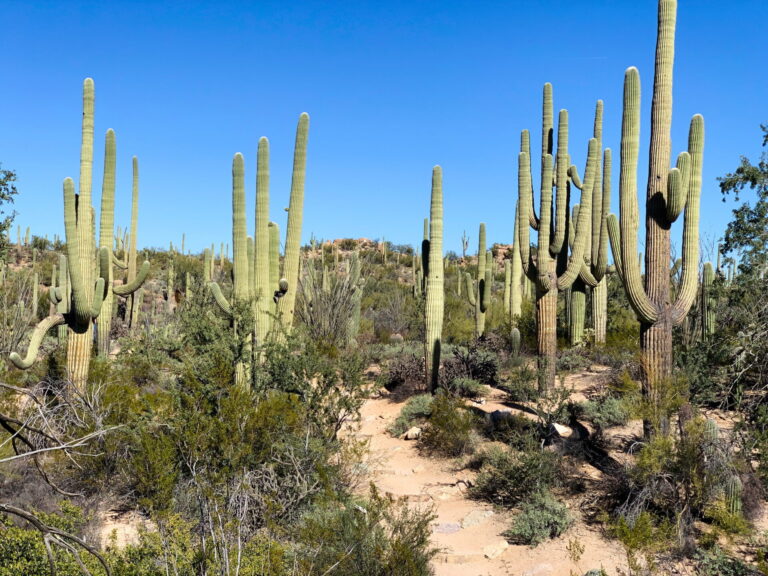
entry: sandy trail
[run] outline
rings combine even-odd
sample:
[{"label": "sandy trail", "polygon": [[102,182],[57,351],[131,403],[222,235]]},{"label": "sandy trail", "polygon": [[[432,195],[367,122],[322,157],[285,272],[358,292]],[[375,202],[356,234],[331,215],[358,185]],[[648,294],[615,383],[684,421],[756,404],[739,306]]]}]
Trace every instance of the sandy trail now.
[{"label": "sandy trail", "polygon": [[[562,537],[544,543],[535,548],[507,544],[501,533],[508,528],[514,513],[494,508],[489,504],[472,500],[467,497],[466,491],[475,474],[471,471],[458,469],[457,461],[422,456],[418,451],[416,442],[391,437],[386,430],[399,414],[405,402],[382,397],[368,400],[363,407],[358,437],[369,439],[368,477],[381,491],[397,497],[406,497],[411,505],[417,507],[433,506],[437,517],[432,526],[432,542],[442,550],[433,562],[436,576],[568,576],[572,573],[580,576],[590,569],[604,567],[610,575],[615,575],[617,566],[626,570],[625,554],[620,544],[604,539],[596,529],[586,525],[572,502],[568,502],[576,522]],[[571,561],[567,548],[569,540],[577,540],[586,549],[577,565]],[[590,374],[581,373],[568,378],[566,384],[573,384],[579,394],[591,382]],[[500,395],[494,393],[481,408],[486,411],[503,408]]]}]

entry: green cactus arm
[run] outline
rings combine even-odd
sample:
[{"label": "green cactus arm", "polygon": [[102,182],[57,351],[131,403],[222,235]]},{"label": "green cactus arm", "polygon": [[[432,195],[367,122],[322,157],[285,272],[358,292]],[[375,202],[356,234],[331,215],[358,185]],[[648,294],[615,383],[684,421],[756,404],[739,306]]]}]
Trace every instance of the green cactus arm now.
[{"label": "green cactus arm", "polygon": [[250,293],[247,236],[246,204],[245,197],[244,172],[244,159],[242,154],[238,153],[233,156],[232,167],[232,215],[233,255],[233,285],[232,300],[234,304],[248,301]]},{"label": "green cactus arm", "polygon": [[219,285],[215,282],[209,282],[207,285],[213,296],[216,303],[219,307],[222,312],[227,316],[232,317],[232,309],[230,304],[226,298],[223,294]]},{"label": "green cactus arm", "polygon": [[666,218],[670,224],[676,221],[680,214],[684,210],[690,183],[690,154],[686,151],[682,151],[678,157],[676,167],[669,171],[668,177],[667,188]]},{"label": "green cactus arm", "polygon": [[270,281],[270,256],[269,217],[269,186],[270,180],[269,157],[269,142],[267,138],[263,137],[259,139],[257,154],[257,162],[256,224],[254,242],[255,283],[253,292],[256,309],[255,320],[255,337],[258,345],[263,345],[270,330],[271,320],[269,313],[272,302],[271,296],[274,289]]},{"label": "green cactus arm", "polygon": [[116,150],[115,135],[114,130],[110,129],[106,131],[105,144],[105,150],[103,184],[103,190],[101,200],[100,227],[99,246],[109,248],[112,246],[114,231],[115,177],[116,167]]},{"label": "green cactus arm", "polygon": [[25,370],[31,368],[35,361],[41,344],[48,331],[53,327],[65,324],[66,320],[62,314],[56,314],[47,317],[37,324],[32,333],[26,355],[23,359],[16,351],[10,354],[10,361],[19,369]]},{"label": "green cactus arm", "polygon": [[475,294],[475,288],[473,280],[470,274],[467,271],[465,274],[466,290],[467,300],[471,306],[476,306],[476,302],[477,302]]},{"label": "green cactus arm", "polygon": [[537,266],[538,272],[537,281],[539,285],[544,292],[548,292],[556,282],[556,278],[550,276],[548,271],[552,268],[550,264],[552,257],[549,251],[551,230],[552,200],[552,185],[553,157],[548,153],[544,158],[543,167],[542,186],[540,196],[540,226],[538,235]]},{"label": "green cactus arm", "polygon": [[127,262],[124,260],[120,260],[113,252],[112,255],[111,260],[113,265],[114,265],[121,270],[127,270],[128,266]]},{"label": "green cactus arm", "polygon": [[577,222],[575,224],[575,230],[574,248],[567,265],[566,271],[557,278],[557,285],[560,290],[570,287],[581,272],[585,264],[584,259],[587,243],[591,241],[592,191],[595,185],[598,159],[600,154],[597,139],[591,138],[589,144],[588,159]]},{"label": "green cactus arm", "polygon": [[519,208],[517,214],[517,219],[518,235],[516,241],[518,251],[520,255],[521,265],[524,274],[533,281],[538,275],[536,266],[533,261],[530,249],[530,239],[529,228],[530,222],[528,215],[532,209],[532,198],[528,191],[531,185],[530,164],[530,157],[527,152],[521,151],[518,156],[518,200]]},{"label": "green cactus arm", "polygon": [[127,296],[134,293],[137,290],[143,285],[150,271],[150,261],[144,261],[135,278],[132,282],[117,286],[113,286],[113,294],[120,296]]},{"label": "green cactus arm", "polygon": [[[607,217],[610,212],[611,190],[612,153],[610,148],[606,148],[603,152],[603,174],[601,184],[600,225],[600,232],[598,237],[597,252],[593,247],[592,262],[592,272],[595,278],[598,282],[602,280],[606,272],[608,261],[608,238]],[[595,198],[593,196],[593,208],[597,207]],[[593,224],[597,221],[593,219]]]},{"label": "green cactus arm", "polygon": [[550,253],[554,255],[560,253],[566,240],[566,235],[568,212],[568,199],[569,193],[567,189],[569,161],[568,154],[568,110],[562,109],[559,113],[557,150],[554,175],[556,192],[555,209],[556,218],[555,223],[554,235],[549,246]]},{"label": "green cactus arm", "polygon": [[[301,232],[303,220],[303,211],[308,137],[309,123],[309,114],[301,113],[295,140],[293,169],[289,204],[283,267],[283,275],[291,285],[299,285],[299,276]],[[283,322],[287,330],[292,326],[295,307],[296,290],[293,290],[287,297],[279,301],[278,310],[284,318]]]},{"label": "green cactus arm", "polygon": [[78,216],[77,205],[78,199],[75,195],[74,188],[74,183],[71,178],[65,178],[64,183],[64,197],[65,229],[67,244],[67,250],[71,264],[69,268],[69,274],[71,290],[70,314],[75,324],[72,329],[78,328],[81,332],[87,329],[92,317],[81,266],[75,265],[80,253],[80,247],[78,235]]},{"label": "green cactus arm", "polygon": [[528,219],[528,225],[534,230],[539,231],[539,219],[535,211],[535,207],[533,197],[532,179],[530,161],[531,156],[530,147],[530,137],[528,129],[521,132],[521,144],[520,151],[526,153],[529,161],[527,165],[527,180],[528,186],[524,191],[520,189],[520,193],[525,193],[528,197],[528,201],[529,209],[527,215],[523,214],[523,219]]},{"label": "green cactus arm", "polygon": [[698,280],[699,234],[699,217],[703,157],[704,135],[704,124],[703,117],[697,114],[692,118],[689,133],[688,151],[691,158],[691,163],[689,185],[684,216],[683,239],[683,260],[681,286],[675,302],[672,307],[672,319],[674,324],[680,324],[687,314],[696,296]]},{"label": "green cactus arm", "polygon": [[572,252],[575,240],[575,227],[573,224],[578,221],[578,217],[580,206],[579,204],[575,204],[572,209],[571,223],[568,227],[568,242],[569,248]]},{"label": "green cactus arm", "polygon": [[591,242],[588,242],[585,254],[586,261],[593,265],[597,259],[600,247],[600,242],[602,227],[602,223],[604,219],[603,210],[603,191],[602,178],[605,172],[601,172],[602,136],[603,108],[603,104],[602,100],[598,100],[596,104],[593,134],[597,141],[598,152],[597,162],[597,166],[595,174],[595,184],[592,191],[592,209],[591,213],[592,217],[590,226],[591,238]]},{"label": "green cactus arm", "polygon": [[479,288],[480,304],[480,311],[484,313],[486,312],[490,304],[491,297],[490,292],[490,288],[492,284],[493,274],[491,268],[486,268],[483,279],[480,282]]},{"label": "green cactus arm", "polygon": [[624,282],[623,263],[622,263],[620,239],[620,229],[618,220],[614,214],[609,214],[607,218],[607,226],[611,249],[614,259],[614,268],[623,285]]},{"label": "green cactus arm", "polygon": [[98,318],[100,313],[105,296],[105,281],[103,277],[99,277],[95,282],[93,290],[93,299],[90,311],[91,320]]},{"label": "green cactus arm", "polygon": [[504,263],[504,281],[503,304],[505,315],[508,315],[510,311],[511,291],[511,260],[505,258]]},{"label": "green cactus arm", "polygon": [[640,111],[640,83],[638,69],[631,67],[626,70],[624,84],[620,174],[620,245],[622,274],[627,295],[631,305],[642,321],[647,324],[653,324],[658,320],[659,314],[658,308],[645,292],[639,264],[634,256],[637,252],[637,234],[640,224],[637,196],[637,168],[639,145]]}]

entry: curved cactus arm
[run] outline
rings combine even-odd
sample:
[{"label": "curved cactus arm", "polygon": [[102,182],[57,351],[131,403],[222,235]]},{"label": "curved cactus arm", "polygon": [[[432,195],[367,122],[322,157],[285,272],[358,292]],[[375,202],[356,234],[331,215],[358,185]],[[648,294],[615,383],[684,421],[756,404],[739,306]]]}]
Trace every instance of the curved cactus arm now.
[{"label": "curved cactus arm", "polygon": [[148,261],[144,261],[138,272],[136,277],[133,281],[126,284],[113,287],[113,294],[120,296],[127,296],[134,293],[137,290],[143,285],[150,271],[150,264]]},{"label": "curved cactus arm", "polygon": [[[600,231],[597,240],[597,246],[593,243],[592,264],[592,271],[595,277],[599,282],[605,275],[608,263],[608,237],[607,218],[610,212],[611,188],[612,152],[610,148],[606,148],[603,152],[603,173],[602,178],[600,211],[599,224]],[[593,209],[599,207],[593,194]],[[593,221],[593,226],[597,225],[596,217]],[[594,242],[595,231],[593,228],[593,242]]]},{"label": "curved cactus arm", "polygon": [[669,171],[667,185],[666,218],[670,224],[675,222],[684,209],[686,204],[688,191],[690,183],[690,165],[691,161],[689,152],[685,151],[680,153],[677,160],[677,166]]},{"label": "curved cactus arm", "polygon": [[622,284],[624,283],[624,274],[620,243],[620,233],[618,220],[614,214],[609,214],[607,218],[608,237],[609,235],[611,249],[614,257],[614,268]]},{"label": "curved cactus arm", "polygon": [[696,296],[698,285],[699,231],[699,214],[702,172],[704,133],[704,124],[703,117],[697,114],[691,119],[688,150],[691,158],[690,178],[684,217],[683,242],[683,257],[681,287],[676,300],[672,308],[672,319],[675,324],[680,324],[687,314]]},{"label": "curved cactus arm", "polygon": [[209,282],[207,285],[213,296],[216,303],[224,314],[231,317],[232,315],[232,309],[230,304],[226,298],[223,294],[219,285],[215,282]]},{"label": "curved cactus arm", "polygon": [[105,296],[105,281],[103,277],[99,277],[94,283],[93,302],[90,311],[91,319],[95,319],[99,316]]},{"label": "curved cactus arm", "polygon": [[118,269],[122,270],[126,270],[128,267],[127,261],[121,260],[113,253],[112,254],[112,264],[116,266]]},{"label": "curved cactus arm", "polygon": [[486,312],[490,304],[490,286],[491,288],[493,274],[491,268],[486,268],[484,278],[480,280],[479,288],[480,304],[480,311],[484,313]]},{"label": "curved cactus arm", "polygon": [[[528,198],[528,204],[529,208],[527,214],[523,214],[523,219],[527,219],[530,227],[535,230],[539,230],[539,218],[536,214],[533,199],[533,194],[531,170],[530,161],[527,165],[527,188],[523,191],[521,188],[520,193],[525,193]],[[521,153],[527,154],[527,158],[531,159],[530,144],[530,137],[528,129],[521,132]]]},{"label": "curved cactus arm", "polygon": [[56,306],[61,302],[62,298],[62,293],[61,289],[52,285],[48,291],[49,301],[52,305]]},{"label": "curved cactus arm", "polygon": [[471,306],[476,306],[476,300],[474,283],[470,274],[465,272],[466,289],[467,299]]},{"label": "curved cactus arm", "polygon": [[85,284],[81,269],[75,262],[80,253],[78,234],[78,221],[77,198],[74,191],[74,181],[67,177],[64,181],[64,195],[65,229],[67,244],[67,252],[72,263],[69,267],[69,273],[71,292],[70,314],[74,323],[73,329],[83,331],[87,328],[93,316],[88,302]]},{"label": "curved cactus arm", "polygon": [[584,265],[584,256],[586,251],[587,243],[591,241],[592,191],[595,185],[597,166],[600,153],[596,137],[589,140],[589,148],[587,165],[578,216],[578,220],[575,224],[575,232],[574,247],[565,272],[557,278],[557,286],[560,290],[570,287],[579,275]]},{"label": "curved cactus arm", "polygon": [[653,324],[659,319],[659,311],[655,303],[650,299],[645,291],[639,264],[635,258],[637,252],[637,233],[640,224],[637,195],[637,169],[639,145],[640,115],[640,82],[638,69],[631,67],[625,72],[621,146],[620,189],[620,235],[621,259],[625,290],[630,303],[640,319],[647,324]]},{"label": "curved cactus arm", "polygon": [[55,314],[48,317],[39,322],[33,331],[27,351],[26,355],[23,359],[18,353],[14,352],[10,353],[10,361],[18,368],[24,370],[29,369],[35,362],[41,344],[48,331],[52,328],[66,323],[65,317],[61,314]]},{"label": "curved cactus arm", "polygon": [[521,151],[518,156],[518,193],[519,197],[518,222],[518,235],[516,242],[520,256],[523,273],[532,280],[536,278],[538,274],[537,268],[532,259],[530,248],[529,220],[528,215],[532,209],[532,195],[527,192],[531,186],[530,163],[530,157],[527,152]]}]

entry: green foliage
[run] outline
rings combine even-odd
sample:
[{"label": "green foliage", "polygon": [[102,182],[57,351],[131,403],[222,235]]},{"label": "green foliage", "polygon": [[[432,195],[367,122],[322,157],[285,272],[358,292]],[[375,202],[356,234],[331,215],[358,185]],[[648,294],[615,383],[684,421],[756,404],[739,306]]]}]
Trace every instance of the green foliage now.
[{"label": "green foliage", "polygon": [[454,379],[443,388],[452,394],[465,398],[476,398],[484,396],[486,392],[486,390],[482,383],[472,378],[461,377]]},{"label": "green foliage", "polygon": [[302,544],[297,555],[298,572],[310,576],[328,574],[343,576],[427,576],[433,573],[428,563],[438,552],[430,543],[432,521],[436,518],[432,510],[419,510],[410,508],[405,500],[393,501],[381,495],[372,484],[368,500],[317,508],[307,515],[302,521],[299,538]]},{"label": "green foliage", "polygon": [[398,417],[388,429],[388,432],[393,436],[399,436],[405,433],[411,427],[428,419],[432,413],[432,405],[434,397],[430,394],[420,394],[409,399]]},{"label": "green foliage", "polygon": [[471,497],[487,501],[497,505],[508,507],[515,506],[534,494],[547,489],[557,484],[561,476],[560,457],[555,453],[541,449],[532,437],[523,450],[517,451],[510,451],[494,447],[482,453],[480,469],[475,482],[469,493]]},{"label": "green foliage", "polygon": [[630,571],[629,574],[640,574],[644,568],[648,573],[653,573],[656,567],[655,554],[671,548],[674,532],[674,525],[668,520],[657,521],[648,511],[642,511],[632,522],[621,516],[610,526],[610,530],[613,534],[624,546]]},{"label": "green foliage", "polygon": [[548,539],[560,536],[569,528],[573,520],[565,505],[560,502],[548,491],[541,491],[533,494],[523,504],[521,513],[514,518],[511,528],[504,532],[504,536],[518,544],[526,544],[534,547]]},{"label": "green foliage", "polygon": [[596,426],[602,429],[626,424],[629,419],[629,413],[624,400],[611,396],[607,396],[594,400],[589,400],[580,404],[576,407],[578,411],[577,415],[591,422]]},{"label": "green foliage", "polygon": [[16,214],[14,210],[9,210],[7,206],[14,202],[14,196],[18,193],[15,185],[16,177],[16,172],[9,170],[4,170],[0,169],[0,262],[7,262],[7,255],[8,249],[11,243],[9,236],[9,232]]},{"label": "green foliage", "polygon": [[431,407],[431,414],[420,438],[420,446],[428,452],[448,457],[456,457],[470,452],[473,448],[473,433],[476,421],[473,414],[467,410],[462,399],[454,397],[441,391],[436,394]]},{"label": "green foliage", "polygon": [[716,546],[710,550],[700,550],[695,554],[694,559],[696,562],[697,573],[701,576],[760,576],[765,574],[766,572],[762,570],[758,570],[738,559],[728,556],[720,547]]}]

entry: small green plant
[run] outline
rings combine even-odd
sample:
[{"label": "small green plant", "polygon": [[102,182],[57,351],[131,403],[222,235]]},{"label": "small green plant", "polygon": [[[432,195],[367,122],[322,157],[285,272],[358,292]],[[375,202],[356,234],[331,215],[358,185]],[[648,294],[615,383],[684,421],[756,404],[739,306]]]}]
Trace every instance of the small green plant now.
[{"label": "small green plant", "polygon": [[463,377],[454,379],[446,386],[446,390],[457,396],[465,398],[476,398],[484,396],[487,392],[482,383],[472,378],[465,378]]},{"label": "small green plant", "polygon": [[514,543],[525,544],[535,547],[546,540],[559,536],[567,530],[574,521],[564,504],[560,502],[548,491],[540,491],[535,493],[523,504],[521,513],[514,518],[511,528],[504,532],[504,536]]},{"label": "small green plant", "polygon": [[402,409],[400,414],[390,427],[388,428],[388,432],[393,436],[400,436],[406,432],[411,426],[424,421],[429,418],[432,412],[432,405],[434,397],[430,394],[421,394],[411,398]]},{"label": "small green plant", "polygon": [[472,451],[474,437],[475,419],[474,415],[465,408],[463,400],[439,391],[432,403],[432,412],[420,439],[420,444],[426,451],[448,457],[457,457],[468,453]]},{"label": "small green plant", "polygon": [[620,426],[626,424],[629,419],[629,413],[623,400],[612,396],[608,396],[594,400],[590,400],[577,405],[576,408],[579,416],[591,422],[599,428],[604,429],[614,426]]},{"label": "small green plant", "polygon": [[531,441],[525,450],[513,452],[496,447],[493,447],[482,454],[480,469],[475,481],[469,492],[471,497],[507,507],[512,507],[534,494],[557,484],[561,474],[560,459],[555,453],[543,450]]}]

